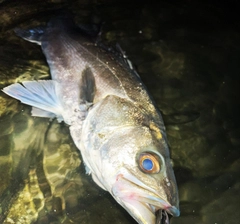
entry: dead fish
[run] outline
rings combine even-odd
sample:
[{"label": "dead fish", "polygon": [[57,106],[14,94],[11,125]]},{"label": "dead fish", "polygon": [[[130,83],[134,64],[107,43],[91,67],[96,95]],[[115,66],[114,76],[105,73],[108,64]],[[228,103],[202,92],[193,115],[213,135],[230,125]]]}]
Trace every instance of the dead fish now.
[{"label": "dead fish", "polygon": [[29,41],[40,45],[49,65],[51,74],[52,80],[27,81],[16,83],[4,88],[2,91],[24,103],[32,106],[32,116],[56,118],[59,122],[63,121],[69,125],[71,135],[74,142],[81,152],[84,162],[87,174],[91,175],[96,184],[110,193],[119,204],[123,206],[138,223],[153,224],[157,223],[156,212],[161,211],[163,223],[169,223],[167,213],[175,217],[180,215],[179,207],[178,190],[170,158],[164,124],[160,113],[153,102],[140,78],[132,68],[130,61],[124,55],[120,57],[93,41],[86,31],[75,25],[71,17],[63,15],[54,18],[44,27],[39,27],[27,30],[16,29],[16,34]]}]

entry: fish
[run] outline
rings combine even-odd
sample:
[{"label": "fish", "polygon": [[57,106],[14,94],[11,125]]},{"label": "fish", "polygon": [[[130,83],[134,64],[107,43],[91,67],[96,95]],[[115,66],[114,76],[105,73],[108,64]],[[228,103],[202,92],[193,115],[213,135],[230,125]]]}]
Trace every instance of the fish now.
[{"label": "fish", "polygon": [[20,83],[15,83],[2,89],[3,92],[25,104],[32,106],[32,116],[45,117],[52,119],[56,119],[60,122],[64,121],[69,127],[71,136],[75,144],[80,151],[85,166],[86,174],[90,175],[95,183],[104,190],[108,191],[119,204],[135,219],[137,223],[144,224],[169,223],[169,216],[177,217],[180,215],[178,189],[170,157],[165,127],[161,114],[138,74],[133,67],[131,62],[121,50],[113,50],[95,39],[87,30],[76,25],[72,16],[62,14],[51,19],[45,27],[36,27],[25,30],[19,28],[15,29],[16,34],[26,40],[40,45],[49,66],[52,80],[44,80],[24,81]]}]

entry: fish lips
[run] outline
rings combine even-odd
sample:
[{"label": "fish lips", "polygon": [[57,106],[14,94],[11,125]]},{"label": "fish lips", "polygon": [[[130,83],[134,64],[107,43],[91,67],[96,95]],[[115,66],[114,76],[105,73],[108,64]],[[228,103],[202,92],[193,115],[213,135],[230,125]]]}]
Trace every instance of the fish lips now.
[{"label": "fish lips", "polygon": [[168,214],[174,217],[179,217],[180,213],[179,209],[175,206],[172,205],[168,202],[162,199],[160,195],[156,191],[139,180],[133,175],[128,173],[122,174],[117,175],[115,183],[112,188],[112,194],[114,198],[118,201],[138,223],[147,224],[169,224],[169,219]]}]

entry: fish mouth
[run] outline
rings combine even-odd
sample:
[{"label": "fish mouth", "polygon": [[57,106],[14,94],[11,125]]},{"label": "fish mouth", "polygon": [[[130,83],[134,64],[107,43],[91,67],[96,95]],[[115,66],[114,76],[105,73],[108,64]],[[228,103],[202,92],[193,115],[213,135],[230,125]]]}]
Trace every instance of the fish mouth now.
[{"label": "fish mouth", "polygon": [[179,209],[175,206],[171,205],[168,201],[162,199],[158,192],[152,188],[148,186],[142,182],[133,175],[129,173],[121,174],[117,175],[115,184],[112,188],[112,195],[129,213],[138,223],[147,224],[166,224],[170,223],[168,214],[174,217],[179,217],[180,213]]},{"label": "fish mouth", "polygon": [[169,219],[168,214],[165,210],[159,210],[155,213],[156,215],[156,220],[155,224],[168,224],[170,223]]}]

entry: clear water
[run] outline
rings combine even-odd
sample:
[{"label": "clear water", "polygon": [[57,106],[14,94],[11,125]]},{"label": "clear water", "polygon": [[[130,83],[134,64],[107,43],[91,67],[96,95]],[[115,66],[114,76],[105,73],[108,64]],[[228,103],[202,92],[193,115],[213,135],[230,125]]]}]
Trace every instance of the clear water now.
[{"label": "clear water", "polygon": [[[239,21],[237,17],[237,6],[233,0],[227,4],[203,4],[199,1],[161,1],[154,3],[127,1],[86,1],[45,1],[4,1],[0,2],[0,88],[18,81],[49,78],[48,68],[40,48],[15,36],[12,28],[22,26],[34,26],[48,21],[53,11],[61,7],[70,9],[75,12],[78,23],[88,22],[92,14],[97,14],[105,21],[102,38],[109,42],[118,42],[136,66],[142,78],[163,114],[166,126],[174,167],[179,188],[181,216],[170,220],[174,224],[199,223],[214,224],[227,224],[238,223],[240,219],[240,193],[239,157],[240,139],[239,62],[240,44]],[[72,142],[67,126],[47,119],[30,117],[30,108],[7,96],[0,92],[0,223],[40,223],[118,223],[127,224],[135,222],[111,197],[108,193],[101,190],[85,173],[79,152]]]}]

